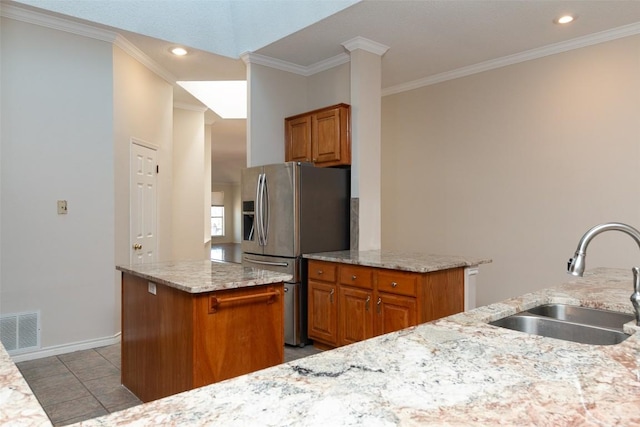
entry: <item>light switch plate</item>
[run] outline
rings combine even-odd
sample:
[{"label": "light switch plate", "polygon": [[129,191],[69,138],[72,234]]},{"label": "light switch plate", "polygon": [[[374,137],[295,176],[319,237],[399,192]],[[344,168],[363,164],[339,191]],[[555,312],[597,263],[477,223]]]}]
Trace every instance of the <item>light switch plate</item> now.
[{"label": "light switch plate", "polygon": [[65,200],[58,200],[57,203],[57,213],[60,214],[67,214],[68,210],[67,205],[67,201]]},{"label": "light switch plate", "polygon": [[156,295],[156,284],[152,282],[148,282],[148,292],[151,294]]}]

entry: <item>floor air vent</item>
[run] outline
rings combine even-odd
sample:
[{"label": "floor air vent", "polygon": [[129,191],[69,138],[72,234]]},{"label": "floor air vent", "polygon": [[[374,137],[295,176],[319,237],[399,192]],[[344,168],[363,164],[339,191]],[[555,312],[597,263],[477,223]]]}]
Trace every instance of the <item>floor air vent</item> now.
[{"label": "floor air vent", "polygon": [[40,348],[40,314],[37,310],[36,312],[26,312],[15,314],[4,315],[0,317],[0,340],[7,351],[11,355],[30,350]]}]

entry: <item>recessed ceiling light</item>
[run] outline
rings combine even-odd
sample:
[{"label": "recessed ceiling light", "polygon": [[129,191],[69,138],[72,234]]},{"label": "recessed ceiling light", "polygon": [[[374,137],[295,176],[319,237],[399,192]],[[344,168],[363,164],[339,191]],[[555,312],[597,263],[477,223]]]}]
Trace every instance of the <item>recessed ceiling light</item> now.
[{"label": "recessed ceiling light", "polygon": [[575,17],[571,15],[564,15],[557,19],[556,22],[559,24],[567,24],[575,20]]},{"label": "recessed ceiling light", "polygon": [[177,56],[183,56],[187,54],[188,52],[187,50],[181,47],[175,47],[171,49],[171,53],[172,53]]}]

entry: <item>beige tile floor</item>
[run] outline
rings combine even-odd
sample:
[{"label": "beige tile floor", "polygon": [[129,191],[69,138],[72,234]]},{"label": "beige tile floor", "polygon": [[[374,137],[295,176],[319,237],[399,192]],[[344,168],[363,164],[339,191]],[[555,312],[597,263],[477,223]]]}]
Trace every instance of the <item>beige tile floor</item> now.
[{"label": "beige tile floor", "polygon": [[[138,398],[120,384],[121,350],[120,343],[114,345],[17,363],[19,369],[52,422],[56,426],[62,426],[121,410],[141,403]],[[285,346],[285,361],[290,361],[320,352],[315,347],[309,345],[302,348]]]}]

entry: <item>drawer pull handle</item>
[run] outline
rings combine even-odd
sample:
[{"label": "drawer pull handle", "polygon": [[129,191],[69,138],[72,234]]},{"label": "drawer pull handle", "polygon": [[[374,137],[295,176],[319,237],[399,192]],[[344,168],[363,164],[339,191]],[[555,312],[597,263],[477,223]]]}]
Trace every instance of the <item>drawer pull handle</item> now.
[{"label": "drawer pull handle", "polygon": [[372,296],[368,295],[365,302],[365,310],[368,311],[369,311],[369,308],[371,297]]},{"label": "drawer pull handle", "polygon": [[392,288],[396,288],[398,284],[397,282],[391,282],[391,286]]},{"label": "drawer pull handle", "polygon": [[330,294],[330,303],[333,303],[334,299],[333,297],[335,292],[335,290],[333,289],[331,289]]},{"label": "drawer pull handle", "polygon": [[356,280],[357,279],[356,275],[352,275],[352,280]]},{"label": "drawer pull handle", "polygon": [[267,304],[273,303],[276,297],[280,294],[277,290],[273,290],[273,291],[256,294],[235,297],[223,298],[216,297],[214,296],[210,297],[209,310],[209,314],[216,313],[218,310],[220,305],[225,303],[241,301],[257,299],[268,297]]},{"label": "drawer pull handle", "polygon": [[381,302],[382,302],[380,297],[379,296],[376,304],[377,306],[377,313],[380,314],[381,312]]}]

